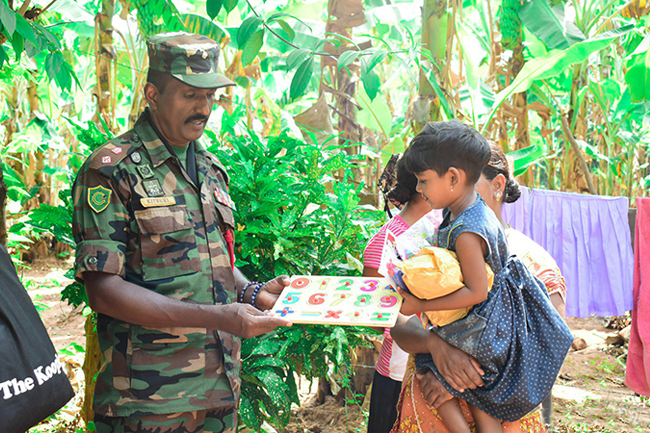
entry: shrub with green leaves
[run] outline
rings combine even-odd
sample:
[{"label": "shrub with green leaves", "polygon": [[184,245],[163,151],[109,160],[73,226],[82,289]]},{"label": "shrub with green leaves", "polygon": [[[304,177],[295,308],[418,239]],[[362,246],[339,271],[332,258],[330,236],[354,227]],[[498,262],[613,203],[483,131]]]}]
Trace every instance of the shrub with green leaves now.
[{"label": "shrub with green leaves", "polygon": [[[252,133],[237,136],[232,129],[223,132],[229,141],[221,145],[215,144],[212,149],[227,169],[230,177],[230,193],[237,206],[235,217],[236,223],[237,265],[248,278],[263,281],[282,274],[295,275],[361,275],[360,257],[372,230],[377,228],[383,220],[383,214],[373,207],[360,205],[359,193],[364,185],[352,182],[351,169],[356,161],[339,146],[310,144],[284,134],[264,140]],[[296,325],[244,341],[242,349],[242,394],[240,414],[243,423],[259,432],[263,421],[273,423],[280,429],[288,423],[291,403],[298,403],[294,372],[302,375],[308,380],[327,376],[330,372],[349,377],[351,349],[368,344],[366,336],[377,332],[367,328],[307,325]],[[216,135],[208,131],[208,136],[216,141]]]}]

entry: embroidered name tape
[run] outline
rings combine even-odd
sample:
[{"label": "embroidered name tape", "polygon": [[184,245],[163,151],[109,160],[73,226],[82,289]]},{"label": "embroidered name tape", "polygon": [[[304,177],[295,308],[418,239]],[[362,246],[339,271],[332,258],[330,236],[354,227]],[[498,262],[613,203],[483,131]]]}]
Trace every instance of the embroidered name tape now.
[{"label": "embroidered name tape", "polygon": [[163,197],[155,197],[141,198],[140,201],[142,206],[146,208],[153,207],[159,207],[175,205],[177,200],[172,196],[165,196]]}]

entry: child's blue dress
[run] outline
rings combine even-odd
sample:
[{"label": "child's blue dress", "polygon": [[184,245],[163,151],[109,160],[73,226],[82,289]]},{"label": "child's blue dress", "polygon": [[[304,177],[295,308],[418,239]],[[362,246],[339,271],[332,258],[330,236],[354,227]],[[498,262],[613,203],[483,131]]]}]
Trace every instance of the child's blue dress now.
[{"label": "child's blue dress", "polygon": [[538,406],[551,390],[556,377],[573,340],[570,330],[552,305],[545,287],[517,258],[509,256],[505,232],[496,216],[480,197],[452,221],[448,209],[444,214],[444,219],[438,230],[438,246],[454,251],[457,237],[464,232],[473,232],[485,240],[489,251],[485,259],[495,274],[494,282],[486,300],[475,306],[466,317],[448,325],[430,329],[448,342],[476,358],[486,374],[482,377],[485,386],[460,393],[453,389],[439,373],[429,354],[416,355],[416,367],[430,367],[452,395],[462,399],[497,418],[506,421],[515,421],[520,419]]}]

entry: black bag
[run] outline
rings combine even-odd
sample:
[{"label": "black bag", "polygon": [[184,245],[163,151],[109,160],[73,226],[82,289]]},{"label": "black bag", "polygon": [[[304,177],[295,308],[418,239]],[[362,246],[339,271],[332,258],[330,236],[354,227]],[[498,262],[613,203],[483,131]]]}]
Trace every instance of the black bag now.
[{"label": "black bag", "polygon": [[451,394],[466,401],[493,416],[504,421],[516,421],[535,409],[550,392],[573,340],[572,333],[562,318],[552,306],[546,289],[542,282],[534,276],[519,259],[513,256],[506,265],[495,277],[494,283],[486,301],[475,306],[466,317],[450,324],[432,330],[446,341],[476,358],[486,374],[483,378],[484,386],[460,393],[454,389],[445,381],[433,362],[430,354],[418,354],[415,358],[416,368],[429,367]]},{"label": "black bag", "polygon": [[63,406],[74,396],[74,392],[47,332],[30,298],[21,283],[9,255],[4,247],[0,244],[0,429],[4,433],[21,433],[48,417]]}]

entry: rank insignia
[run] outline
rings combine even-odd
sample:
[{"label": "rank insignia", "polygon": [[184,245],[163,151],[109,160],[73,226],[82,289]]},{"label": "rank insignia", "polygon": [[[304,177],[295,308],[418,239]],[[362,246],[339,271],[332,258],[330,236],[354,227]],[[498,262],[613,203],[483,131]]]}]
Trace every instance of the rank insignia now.
[{"label": "rank insignia", "polygon": [[102,163],[107,164],[111,163],[111,158],[108,154],[107,156],[103,156],[102,159]]},{"label": "rank insignia", "polygon": [[143,179],[148,179],[153,177],[154,175],[152,168],[148,165],[140,165],[136,167],[138,171],[139,172]]},{"label": "rank insignia", "polygon": [[228,207],[232,209],[232,210],[236,210],[236,207],[234,202],[231,198],[228,193],[221,189],[222,188],[217,187],[214,192],[215,198],[219,203]]},{"label": "rank insignia", "polygon": [[120,147],[116,147],[112,149],[111,148],[111,153],[112,152],[117,155],[121,153],[123,149]]},{"label": "rank insignia", "polygon": [[106,209],[109,205],[112,192],[111,190],[100,185],[88,189],[88,203],[91,208],[97,213],[99,213]]},{"label": "rank insignia", "polygon": [[140,153],[137,151],[136,151],[131,154],[131,160],[136,164],[140,164],[141,160],[142,162],[142,157]]},{"label": "rank insignia", "polygon": [[158,197],[164,195],[161,185],[158,179],[152,179],[143,181],[143,185],[147,196],[152,197]]}]

